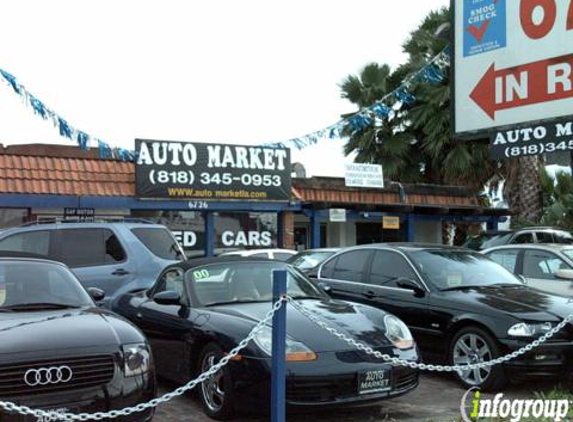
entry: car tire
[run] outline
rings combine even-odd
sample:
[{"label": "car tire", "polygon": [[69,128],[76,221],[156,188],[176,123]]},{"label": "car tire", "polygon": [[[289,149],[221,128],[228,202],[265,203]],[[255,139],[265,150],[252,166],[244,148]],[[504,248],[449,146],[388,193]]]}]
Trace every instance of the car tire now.
[{"label": "car tire", "polygon": [[[228,420],[233,418],[236,413],[233,386],[230,372],[227,366],[218,373],[198,386],[198,391],[202,406],[205,414],[211,418],[219,420]],[[220,361],[224,354],[221,348],[216,343],[210,343],[201,351],[198,363],[198,374],[205,372],[210,367]]]},{"label": "car tire", "polygon": [[[470,326],[457,331],[450,342],[449,351],[449,361],[451,365],[459,365],[483,362],[492,360],[500,357],[500,350],[497,342],[489,332],[477,326]],[[484,391],[499,391],[507,384],[508,380],[503,365],[497,365],[484,369],[472,370],[461,372],[454,372],[459,381],[467,388],[471,388],[476,387]]]}]

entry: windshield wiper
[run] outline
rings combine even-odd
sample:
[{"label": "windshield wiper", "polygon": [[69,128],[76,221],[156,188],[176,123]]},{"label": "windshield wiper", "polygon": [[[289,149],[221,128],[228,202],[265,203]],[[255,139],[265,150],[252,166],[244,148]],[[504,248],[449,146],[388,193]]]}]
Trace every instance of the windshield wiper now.
[{"label": "windshield wiper", "polygon": [[454,291],[458,290],[462,290],[479,287],[484,287],[486,286],[481,286],[472,285],[468,286],[459,286],[451,287],[440,289],[441,292]]},{"label": "windshield wiper", "polygon": [[0,310],[5,311],[23,311],[32,310],[55,309],[70,309],[81,308],[77,305],[57,303],[50,303],[46,302],[44,303],[35,303],[17,304],[6,306],[0,307]]},{"label": "windshield wiper", "polygon": [[292,296],[291,295],[292,299],[303,300],[326,300],[329,298],[320,296],[313,296],[302,295],[298,296]]},{"label": "windshield wiper", "polygon": [[208,303],[203,306],[207,307],[216,306],[221,306],[235,304],[257,303],[261,303],[270,302],[270,300],[235,300],[233,301],[228,301],[214,302]]}]

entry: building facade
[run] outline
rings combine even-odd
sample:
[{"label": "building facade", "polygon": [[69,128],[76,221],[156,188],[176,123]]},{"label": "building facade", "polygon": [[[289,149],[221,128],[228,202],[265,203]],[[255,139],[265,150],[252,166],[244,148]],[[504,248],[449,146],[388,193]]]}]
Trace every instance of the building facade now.
[{"label": "building facade", "polygon": [[468,189],[456,187],[390,184],[385,189],[362,189],[345,187],[343,178],[293,178],[291,197],[288,201],[241,200],[198,200],[144,199],[136,196],[134,163],[99,158],[97,150],[84,151],[75,147],[34,144],[0,148],[0,229],[42,219],[63,219],[101,218],[114,219],[139,218],[164,224],[169,227],[190,256],[209,255],[234,249],[279,247],[300,249],[328,246],[349,246],[358,244],[391,241],[416,241],[442,243],[442,222],[467,222],[484,223],[493,229],[508,211],[491,209],[480,205],[480,199]]}]

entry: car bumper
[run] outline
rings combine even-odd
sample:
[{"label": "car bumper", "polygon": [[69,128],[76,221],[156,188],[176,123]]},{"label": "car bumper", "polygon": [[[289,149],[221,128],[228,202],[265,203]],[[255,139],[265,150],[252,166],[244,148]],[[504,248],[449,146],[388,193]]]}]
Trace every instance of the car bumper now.
[{"label": "car bumper", "polygon": [[[111,383],[103,387],[73,390],[37,395],[31,395],[12,397],[2,397],[2,400],[13,402],[19,405],[24,405],[34,409],[38,409],[68,413],[85,413],[106,412],[112,410],[118,410],[146,402],[154,398],[156,393],[155,376],[152,373],[132,378],[122,378],[121,383],[116,379]],[[0,417],[1,422],[53,422],[46,418],[32,416],[25,416],[14,412],[8,413],[1,412]],[[150,409],[113,419],[119,422],[149,422],[153,417],[155,409]]]},{"label": "car bumper", "polygon": [[[416,388],[419,383],[419,371],[402,367],[394,367],[384,362],[344,358],[351,356],[359,356],[357,352],[320,353],[317,361],[293,363],[287,363],[286,392],[286,403],[289,410],[298,410],[322,408],[335,408],[341,406],[361,406],[375,403],[405,394]],[[234,368],[233,375],[235,390],[239,395],[237,401],[244,408],[268,409],[271,366],[270,359],[246,359]],[[389,375],[389,385],[387,390],[361,394],[359,385],[361,377],[368,371],[387,371]],[[417,361],[417,351],[400,357]]]},{"label": "car bumper", "polygon": [[[573,342],[567,341],[550,341],[534,349],[530,352],[506,363],[504,367],[508,376],[513,379],[526,379],[544,377],[567,377],[573,375]],[[529,343],[528,341],[508,340],[501,341],[506,353],[510,353],[521,348]]]}]

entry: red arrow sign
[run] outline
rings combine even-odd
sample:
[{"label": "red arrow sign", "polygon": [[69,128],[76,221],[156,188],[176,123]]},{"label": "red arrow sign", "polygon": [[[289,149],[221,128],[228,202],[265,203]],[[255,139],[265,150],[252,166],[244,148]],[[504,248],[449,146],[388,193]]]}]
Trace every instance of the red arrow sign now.
[{"label": "red arrow sign", "polygon": [[495,115],[497,111],[569,98],[573,98],[573,54],[536,62],[506,69],[496,70],[493,63],[469,96],[491,119],[495,119]]}]

